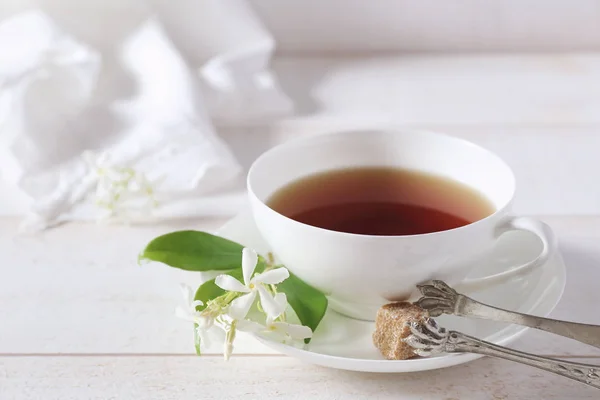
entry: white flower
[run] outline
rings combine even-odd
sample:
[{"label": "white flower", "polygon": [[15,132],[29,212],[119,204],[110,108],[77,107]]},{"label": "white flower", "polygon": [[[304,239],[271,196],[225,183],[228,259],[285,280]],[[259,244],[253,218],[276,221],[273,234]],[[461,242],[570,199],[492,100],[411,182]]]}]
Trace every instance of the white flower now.
[{"label": "white flower", "polygon": [[289,339],[300,340],[312,337],[312,331],[309,327],[301,325],[291,324],[286,322],[274,321],[271,317],[267,316],[265,325],[262,325],[253,321],[245,320],[237,321],[237,329],[244,332],[261,333],[265,333],[277,340],[284,342],[288,341]]},{"label": "white flower", "polygon": [[209,341],[207,333],[210,328],[214,325],[214,318],[199,311],[197,311],[197,307],[205,304],[199,300],[194,300],[194,295],[192,289],[186,285],[181,285],[181,289],[186,305],[185,307],[177,307],[175,312],[176,316],[185,320],[192,322],[197,325],[196,330],[196,336],[204,346],[209,346]]},{"label": "white flower", "polygon": [[95,204],[106,211],[104,218],[119,217],[126,219],[131,214],[138,214],[142,216],[148,216],[156,205],[152,183],[146,178],[145,174],[128,167],[116,165],[110,158],[108,153],[95,154],[91,152],[87,152],[82,155],[93,175],[92,180],[96,183],[95,198]]},{"label": "white flower", "polygon": [[280,296],[278,301],[270,294],[265,285],[270,284],[278,284],[289,277],[289,271],[284,267],[270,270],[263,273],[252,276],[258,262],[258,256],[254,250],[244,247],[242,255],[242,268],[244,283],[229,275],[224,274],[218,276],[215,280],[215,284],[224,290],[245,293],[245,294],[233,300],[230,305],[228,314],[235,320],[244,320],[258,293],[261,305],[266,314],[274,319],[282,313],[287,305],[287,300],[281,302],[282,297]]}]

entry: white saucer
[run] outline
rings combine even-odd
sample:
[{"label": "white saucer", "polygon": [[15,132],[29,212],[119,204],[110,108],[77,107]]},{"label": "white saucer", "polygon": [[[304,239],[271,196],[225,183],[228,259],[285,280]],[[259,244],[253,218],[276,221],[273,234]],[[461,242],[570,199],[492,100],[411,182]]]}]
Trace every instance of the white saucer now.
[{"label": "white saucer", "polygon": [[[272,341],[264,337],[256,336],[264,344],[282,353],[310,363],[340,369],[370,372],[406,372],[436,369],[464,363],[482,357],[474,354],[455,354],[432,357],[393,361],[383,359],[371,342],[371,335],[374,330],[374,323],[352,319],[329,309],[316,331],[310,344],[302,349]],[[556,306],[562,295],[566,280],[566,271],[561,255],[557,251],[544,266],[524,277],[514,279],[504,284],[472,294],[472,297],[485,303],[503,308],[546,317]],[[513,265],[517,265],[532,259],[539,253],[541,245],[534,236],[522,232],[512,232],[502,236],[495,250],[471,276],[474,277],[502,271]],[[444,327],[466,333],[499,345],[507,345],[524,333],[527,328],[486,321],[447,316],[442,316],[436,319]],[[257,230],[249,211],[244,211],[221,228],[218,234],[255,249],[260,253],[265,254],[270,250]]]}]

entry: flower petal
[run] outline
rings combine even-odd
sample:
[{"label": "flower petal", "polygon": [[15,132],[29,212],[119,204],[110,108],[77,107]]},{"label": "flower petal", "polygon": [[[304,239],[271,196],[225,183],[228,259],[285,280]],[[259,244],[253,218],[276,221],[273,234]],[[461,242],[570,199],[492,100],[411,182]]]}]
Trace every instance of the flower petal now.
[{"label": "flower petal", "polygon": [[275,297],[274,295],[274,300],[276,304],[277,302],[278,308],[282,310],[280,314],[284,312],[288,306],[287,297],[285,293],[276,293]]},{"label": "flower petal", "polygon": [[257,283],[274,284],[282,283],[281,282],[289,277],[289,271],[284,267],[280,267],[257,275],[254,277],[253,282]]},{"label": "flower petal", "polygon": [[236,320],[243,320],[246,316],[254,301],[256,297],[256,291],[251,292],[246,294],[233,300],[230,304],[228,313],[230,317]]},{"label": "flower petal", "polygon": [[270,340],[276,341],[282,343],[286,343],[286,339],[290,338],[285,333],[285,332],[274,329],[272,329],[265,332],[265,335],[269,337]]},{"label": "flower petal", "polygon": [[282,314],[287,304],[287,299],[284,305],[279,296],[278,301],[276,301],[262,284],[256,285],[260,298],[261,305],[263,309],[270,318],[275,318]]},{"label": "flower petal", "polygon": [[242,269],[244,281],[245,285],[249,285],[253,273],[255,269],[258,262],[258,255],[253,249],[249,248],[244,248],[242,252]]},{"label": "flower petal", "polygon": [[266,330],[266,327],[256,322],[248,320],[238,320],[236,324],[236,329],[240,331],[247,332],[255,333],[262,332]]},{"label": "flower petal", "polygon": [[203,348],[205,348],[210,347],[210,343],[211,343],[208,333],[207,329],[200,327],[202,326],[197,326],[196,329],[196,339],[198,344]]},{"label": "flower petal", "polygon": [[267,315],[265,325],[267,327],[271,327],[273,325],[274,319],[275,318],[271,318],[273,317]]},{"label": "flower petal", "polygon": [[185,309],[181,307],[177,307],[175,311],[176,316],[187,321],[193,322],[200,326],[204,329],[208,329],[212,327],[214,323],[214,319],[213,319],[201,314],[201,312],[198,312],[193,309]]},{"label": "flower petal", "polygon": [[182,295],[184,299],[185,305],[187,305],[191,304],[191,303],[194,298],[194,294],[192,288],[189,286],[184,284],[180,284],[180,288]]},{"label": "flower petal", "polygon": [[284,322],[274,322],[273,325],[277,331],[284,332],[294,339],[303,339],[312,337],[313,332],[309,327],[301,325],[297,325]]},{"label": "flower petal", "polygon": [[201,329],[207,331],[214,326],[214,318],[209,317],[200,315],[198,315],[195,320],[195,322],[198,326]]},{"label": "flower petal", "polygon": [[236,279],[229,275],[223,274],[215,277],[215,284],[219,287],[225,290],[229,291],[247,293],[250,291],[249,289]]}]

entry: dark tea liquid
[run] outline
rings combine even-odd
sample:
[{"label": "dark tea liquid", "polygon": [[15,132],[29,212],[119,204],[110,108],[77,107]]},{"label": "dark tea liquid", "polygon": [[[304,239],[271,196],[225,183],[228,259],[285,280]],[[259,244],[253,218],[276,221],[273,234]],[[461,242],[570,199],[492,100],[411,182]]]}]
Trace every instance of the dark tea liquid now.
[{"label": "dark tea liquid", "polygon": [[328,171],[297,180],[278,190],[267,202],[272,209],[294,220],[314,226],[335,231],[359,234],[376,235],[409,235],[430,233],[457,228],[487,217],[495,211],[493,204],[477,191],[459,182],[443,177],[411,170],[381,167],[369,167]]}]

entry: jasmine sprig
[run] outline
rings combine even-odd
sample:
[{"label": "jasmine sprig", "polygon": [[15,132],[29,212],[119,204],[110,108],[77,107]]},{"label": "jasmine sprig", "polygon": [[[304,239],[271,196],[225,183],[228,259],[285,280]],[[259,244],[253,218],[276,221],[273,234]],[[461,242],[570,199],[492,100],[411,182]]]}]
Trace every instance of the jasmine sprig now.
[{"label": "jasmine sprig", "polygon": [[[285,342],[296,339],[304,339],[312,337],[312,330],[307,327],[284,322],[284,312],[288,305],[286,294],[276,292],[276,285],[289,277],[289,273],[285,267],[271,268],[262,273],[254,273],[258,262],[258,256],[254,250],[245,247],[242,252],[242,270],[244,278],[243,284],[233,276],[225,274],[218,275],[214,283],[227,292],[210,301],[201,312],[196,309],[205,305],[202,301],[190,299],[191,290],[188,286],[182,290],[188,309],[177,308],[176,315],[184,319],[194,322],[196,331],[195,336],[197,353],[200,353],[203,346],[208,346],[208,331],[215,326],[225,331],[224,358],[228,360],[232,352],[237,330],[268,335]],[[259,300],[259,310],[267,316],[264,325],[246,318],[248,312],[257,299],[257,293]]]},{"label": "jasmine sprig", "polygon": [[[204,232],[190,231],[181,231],[161,236],[152,241],[140,255],[139,261],[159,261],[176,268],[194,271],[224,271],[219,276],[202,284],[191,299],[191,289],[184,290],[187,309],[178,309],[177,315],[194,323],[195,346],[198,354],[207,344],[209,330],[220,329],[226,334],[223,350],[225,360],[230,357],[237,331],[250,332],[264,335],[283,342],[291,342],[303,339],[308,342],[327,309],[327,299],[322,293],[308,285],[290,272],[284,266],[275,265],[272,255],[261,257],[253,250],[231,241]],[[290,323],[286,321],[286,311],[288,307],[292,308],[300,321],[300,325]],[[249,311],[255,305],[261,316],[249,318]]]},{"label": "jasmine sprig", "polygon": [[136,215],[148,216],[158,203],[155,196],[154,184],[147,178],[145,174],[130,167],[115,164],[107,153],[96,154],[89,151],[83,154],[83,159],[87,164],[90,171],[90,178],[96,185],[94,196],[95,205],[104,211],[99,220],[119,219],[125,221]]}]

